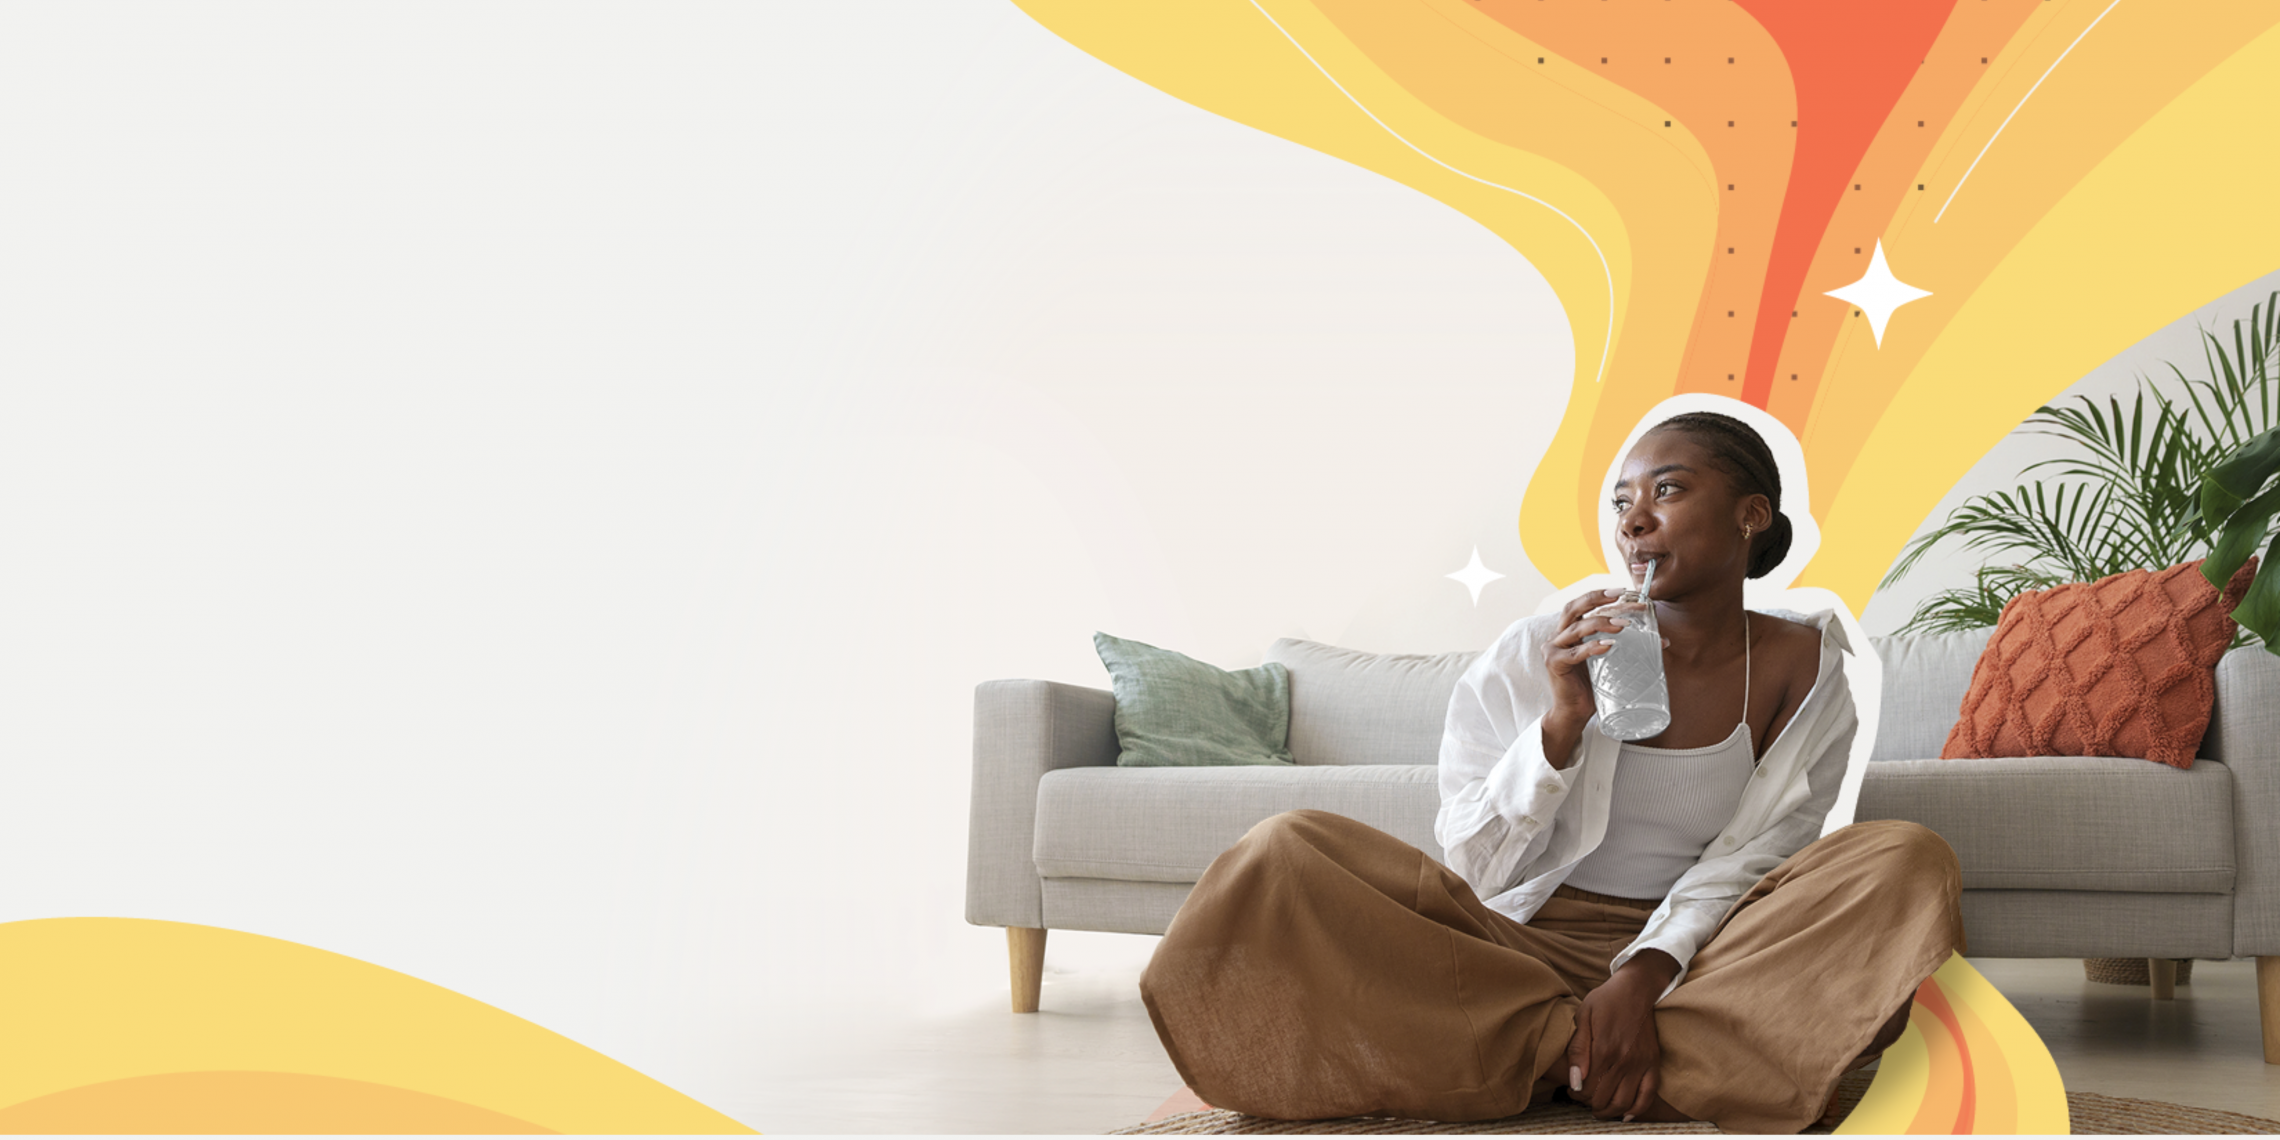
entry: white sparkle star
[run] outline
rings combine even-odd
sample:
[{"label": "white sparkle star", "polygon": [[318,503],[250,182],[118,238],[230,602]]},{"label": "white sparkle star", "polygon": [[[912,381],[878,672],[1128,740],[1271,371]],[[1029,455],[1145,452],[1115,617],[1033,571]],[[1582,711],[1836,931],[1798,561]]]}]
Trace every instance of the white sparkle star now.
[{"label": "white sparkle star", "polygon": [[1444,576],[1464,584],[1470,591],[1473,603],[1477,606],[1481,590],[1487,583],[1506,576],[1490,570],[1482,564],[1476,544],[1472,551],[1469,563],[1465,568]]},{"label": "white sparkle star", "polygon": [[1900,281],[1890,271],[1879,239],[1876,244],[1869,269],[1861,279],[1825,294],[1847,301],[1856,306],[1868,317],[1876,344],[1880,347],[1882,334],[1894,310],[1907,303],[1932,294]]}]

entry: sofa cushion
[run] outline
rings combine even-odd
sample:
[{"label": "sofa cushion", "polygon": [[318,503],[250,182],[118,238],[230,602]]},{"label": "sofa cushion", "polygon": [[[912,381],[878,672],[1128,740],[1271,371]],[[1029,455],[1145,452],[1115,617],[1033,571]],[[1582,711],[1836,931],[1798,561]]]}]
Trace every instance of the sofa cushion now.
[{"label": "sofa cushion", "polygon": [[2236,631],[2230,615],[2255,574],[2253,558],[2235,573],[2221,595],[2202,574],[2199,560],[2156,570],[2132,570],[2100,579],[2019,594],[2004,607],[1942,753],[1946,758],[2081,755],[2137,757],[2182,768],[2193,764],[2210,718],[2215,691],[2213,671]]},{"label": "sofa cushion", "polygon": [[2234,889],[2235,863],[2231,772],[2224,764],[2202,759],[2187,770],[2115,757],[2024,757],[1991,759],[1901,760],[1869,765],[1862,779],[1854,820],[1902,819],[1920,823],[1943,836],[1957,853],[1965,889],[2000,889],[2220,893]]},{"label": "sofa cushion", "polygon": [[1431,831],[1440,804],[1436,768],[1399,764],[1300,767],[1074,768],[1048,772],[1039,783],[1034,859],[1040,876],[1193,883],[1212,861],[1258,822],[1287,810],[1314,808],[1349,816],[1410,842],[1438,861],[1443,855]]},{"label": "sofa cushion", "polygon": [[1871,761],[1938,758],[1949,732],[1956,723],[1977,662],[1993,631],[1992,627],[1958,632],[1906,637],[1870,637],[1870,641],[1882,664],[1879,722]]},{"label": "sofa cushion", "polygon": [[1113,720],[1120,747],[1117,765],[1129,767],[1205,765],[1292,765],[1287,743],[1290,705],[1288,671],[1276,662],[1232,673],[1173,651],[1096,632],[1094,637],[1097,653],[1110,673],[1115,700]]},{"label": "sofa cushion", "polygon": [[1377,654],[1287,638],[1275,641],[1264,654],[1267,661],[1280,663],[1289,670],[1291,693],[1289,750],[1298,765],[1437,764],[1450,699],[1460,677],[1479,655],[1477,650],[1439,654]]}]

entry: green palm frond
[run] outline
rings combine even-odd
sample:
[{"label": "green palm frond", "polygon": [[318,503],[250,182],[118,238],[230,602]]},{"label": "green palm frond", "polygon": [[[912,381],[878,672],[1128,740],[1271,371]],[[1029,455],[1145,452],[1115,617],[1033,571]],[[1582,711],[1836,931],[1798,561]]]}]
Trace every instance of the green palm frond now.
[{"label": "green palm frond", "polygon": [[[1906,546],[1881,583],[1888,586],[1913,571],[1932,550],[1944,545],[1987,558],[1968,586],[1945,590],[1924,601],[1901,630],[1916,633],[1992,626],[2006,603],[2019,592],[2206,557],[2214,544],[2225,554],[2267,547],[2280,523],[2280,493],[2258,496],[2266,477],[2280,478],[2280,466],[2238,456],[2255,446],[2280,451],[2280,289],[2243,320],[2234,320],[2229,337],[2202,329],[2204,377],[2190,377],[2174,364],[2163,364],[2172,379],[2161,382],[2140,374],[2134,398],[2077,396],[2036,409],[2019,431],[2059,440],[2067,452],[2025,466],[2018,487],[1974,496]],[[2280,619],[2280,571],[2256,599]],[[2231,475],[2220,485],[2208,477],[2221,467]],[[2241,510],[2250,501],[2264,513]]]},{"label": "green palm frond", "polygon": [[1970,586],[1941,591],[1922,603],[1912,617],[1897,631],[1900,635],[1953,632],[1995,625],[2004,607],[2019,593],[2065,584],[2068,578],[2039,573],[2018,565],[1988,565],[1978,569]]}]

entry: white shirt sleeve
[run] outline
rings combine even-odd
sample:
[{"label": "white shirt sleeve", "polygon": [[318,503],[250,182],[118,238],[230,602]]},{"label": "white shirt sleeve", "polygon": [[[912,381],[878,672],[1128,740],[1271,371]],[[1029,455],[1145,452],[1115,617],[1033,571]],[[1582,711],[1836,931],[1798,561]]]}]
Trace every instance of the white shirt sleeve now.
[{"label": "white shirt sleeve", "polygon": [[1611,973],[1647,947],[1663,950],[1677,961],[1679,969],[1657,1001],[1669,994],[1686,975],[1695,952],[1714,933],[1730,907],[1765,875],[1818,837],[1840,793],[1859,722],[1841,666],[1829,675],[1832,690],[1811,723],[1795,726],[1810,734],[1801,744],[1816,759],[1806,773],[1807,793],[1803,801],[1764,829],[1728,850],[1719,838],[1694,866],[1682,874],[1641,932],[1610,964]]},{"label": "white shirt sleeve", "polygon": [[1438,764],[1441,799],[1434,836],[1444,850],[1447,864],[1485,899],[1519,884],[1520,872],[1545,850],[1553,831],[1553,818],[1569,791],[1575,766],[1556,770],[1542,752],[1542,719],[1549,706],[1549,679],[1540,655],[1547,618],[1541,616],[1516,622],[1461,676],[1450,701]]}]

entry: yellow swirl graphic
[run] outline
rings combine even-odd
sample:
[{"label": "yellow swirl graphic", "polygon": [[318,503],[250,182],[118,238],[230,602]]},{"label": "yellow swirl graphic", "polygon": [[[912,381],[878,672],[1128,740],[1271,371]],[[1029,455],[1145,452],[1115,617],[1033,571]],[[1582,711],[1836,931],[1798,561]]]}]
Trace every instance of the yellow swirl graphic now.
[{"label": "yellow swirl graphic", "polygon": [[614,1060],[496,1008],[397,972],[295,943],[207,926],[134,919],[74,918],[0,923],[0,1010],[6,1010],[10,1030],[0,1042],[0,1133],[749,1133],[753,1130]]},{"label": "yellow swirl graphic", "polygon": [[2047,1049],[2016,1009],[1962,957],[1955,956],[1920,987],[1907,1030],[1883,1055],[1868,1092],[1836,1132],[1842,1134],[2067,1134],[2071,1128],[2063,1082]]}]

